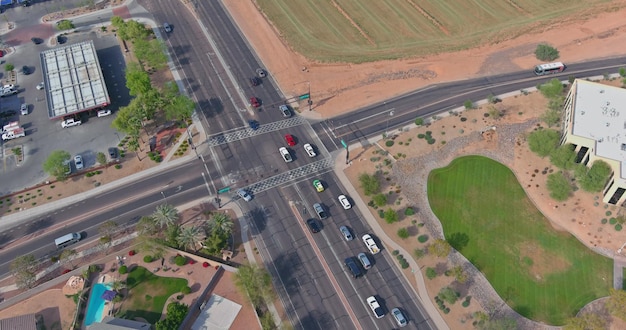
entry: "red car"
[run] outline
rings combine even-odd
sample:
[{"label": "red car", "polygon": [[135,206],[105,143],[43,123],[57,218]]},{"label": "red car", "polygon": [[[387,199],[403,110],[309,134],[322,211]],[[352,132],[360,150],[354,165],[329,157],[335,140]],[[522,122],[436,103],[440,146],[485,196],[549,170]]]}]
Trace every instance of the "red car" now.
[{"label": "red car", "polygon": [[296,144],[296,142],[293,136],[289,134],[287,134],[286,136],[285,134],[285,139],[288,145],[291,146],[295,146]]},{"label": "red car", "polygon": [[261,105],[259,100],[255,97],[251,97],[250,100],[250,105],[255,108],[261,107],[259,106]]}]

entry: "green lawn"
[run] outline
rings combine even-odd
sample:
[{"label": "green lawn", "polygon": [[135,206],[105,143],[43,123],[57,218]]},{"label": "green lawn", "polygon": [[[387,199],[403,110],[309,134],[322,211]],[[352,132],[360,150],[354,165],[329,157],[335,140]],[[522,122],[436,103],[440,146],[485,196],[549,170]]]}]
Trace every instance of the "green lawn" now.
[{"label": "green lawn", "polygon": [[517,312],[531,319],[554,325],[561,325],[582,307],[596,298],[607,296],[612,283],[612,260],[591,251],[570,234],[554,230],[545,218],[533,205],[511,171],[505,166],[488,158],[477,156],[469,156],[456,159],[447,167],[432,171],[428,179],[428,196],[431,207],[442,223],[447,240],[478,268],[482,271],[498,293]]},{"label": "green lawn", "polygon": [[121,311],[128,320],[137,317],[145,318],[149,323],[154,324],[159,320],[163,311],[168,298],[173,294],[181,291],[181,289],[187,286],[188,281],[184,279],[168,277],[160,277],[155,275],[143,267],[137,266],[129,273],[126,282],[131,295],[122,302]]}]

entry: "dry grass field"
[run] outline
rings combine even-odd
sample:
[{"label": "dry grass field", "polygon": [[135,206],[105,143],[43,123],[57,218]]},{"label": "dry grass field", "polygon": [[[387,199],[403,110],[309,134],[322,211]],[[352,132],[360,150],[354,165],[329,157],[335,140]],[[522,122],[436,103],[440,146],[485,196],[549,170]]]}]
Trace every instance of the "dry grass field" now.
[{"label": "dry grass field", "polygon": [[604,0],[572,0],[565,2],[558,0],[437,0],[428,2],[413,0],[364,1],[358,0],[257,0],[257,5],[275,27],[283,39],[297,52],[313,60],[324,62],[346,62],[359,63],[390,59],[406,58],[471,48],[479,45],[499,43],[527,33],[540,31],[548,25],[559,24],[600,12],[613,11],[624,5]]}]

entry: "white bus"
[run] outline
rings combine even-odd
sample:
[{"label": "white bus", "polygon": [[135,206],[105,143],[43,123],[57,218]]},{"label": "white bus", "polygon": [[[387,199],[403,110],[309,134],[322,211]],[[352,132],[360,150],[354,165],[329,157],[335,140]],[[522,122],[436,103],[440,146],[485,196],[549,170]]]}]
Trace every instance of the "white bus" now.
[{"label": "white bus", "polygon": [[82,236],[78,233],[70,233],[55,239],[55,244],[59,250],[62,248],[80,241],[81,237]]},{"label": "white bus", "polygon": [[564,71],[566,67],[562,62],[553,62],[555,63],[550,63],[537,65],[534,69],[534,73],[537,75],[543,75],[557,73]]}]

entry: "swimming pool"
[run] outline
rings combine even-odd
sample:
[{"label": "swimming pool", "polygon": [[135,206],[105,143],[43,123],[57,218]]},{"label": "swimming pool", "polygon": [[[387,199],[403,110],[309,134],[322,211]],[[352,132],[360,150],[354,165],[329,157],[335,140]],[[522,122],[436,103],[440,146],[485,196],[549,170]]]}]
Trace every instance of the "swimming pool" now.
[{"label": "swimming pool", "polygon": [[102,297],[103,293],[110,288],[106,284],[98,283],[92,287],[85,318],[85,326],[88,326],[95,322],[99,322],[102,320],[105,303],[105,301]]}]

